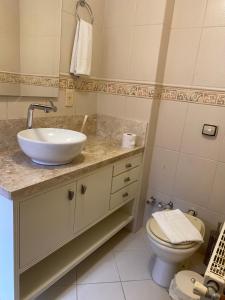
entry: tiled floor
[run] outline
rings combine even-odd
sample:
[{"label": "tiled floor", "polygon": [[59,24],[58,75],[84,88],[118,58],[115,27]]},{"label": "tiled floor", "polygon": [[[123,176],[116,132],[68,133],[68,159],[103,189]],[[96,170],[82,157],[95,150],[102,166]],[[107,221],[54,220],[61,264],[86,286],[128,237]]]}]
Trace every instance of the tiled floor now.
[{"label": "tiled floor", "polygon": [[[93,254],[53,286],[36,300],[157,300],[169,300],[170,298],[166,290],[156,285],[151,279],[151,266],[154,258],[148,244],[148,241],[144,229],[142,229],[136,233],[130,233],[124,230]],[[197,271],[201,271],[201,264],[197,263],[201,260],[196,255],[194,262],[197,267]]]}]

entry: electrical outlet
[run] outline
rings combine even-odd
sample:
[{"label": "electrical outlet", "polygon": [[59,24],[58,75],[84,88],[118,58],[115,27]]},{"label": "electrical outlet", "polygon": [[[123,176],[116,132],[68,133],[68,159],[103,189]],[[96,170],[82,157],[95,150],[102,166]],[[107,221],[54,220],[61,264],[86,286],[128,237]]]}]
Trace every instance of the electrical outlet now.
[{"label": "electrical outlet", "polygon": [[66,89],[65,102],[65,107],[72,107],[74,103],[75,93],[74,95],[74,90],[72,89]]}]

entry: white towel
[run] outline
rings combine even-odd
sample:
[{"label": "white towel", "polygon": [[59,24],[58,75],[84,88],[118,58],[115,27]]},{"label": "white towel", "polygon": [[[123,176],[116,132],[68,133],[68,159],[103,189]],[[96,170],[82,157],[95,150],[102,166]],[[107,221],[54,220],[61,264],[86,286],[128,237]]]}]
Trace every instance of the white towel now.
[{"label": "white towel", "polygon": [[91,72],[92,50],[92,35],[93,35],[92,31],[93,29],[91,24],[81,19],[77,21],[77,25],[73,49],[71,62],[70,71],[72,73],[75,75],[85,75],[89,76]]},{"label": "white towel", "polygon": [[193,242],[191,241],[203,242],[203,239],[201,234],[182,212],[178,209],[174,210],[168,210],[157,212],[152,214],[154,218],[160,227],[171,243],[175,244],[179,244],[185,242]]}]

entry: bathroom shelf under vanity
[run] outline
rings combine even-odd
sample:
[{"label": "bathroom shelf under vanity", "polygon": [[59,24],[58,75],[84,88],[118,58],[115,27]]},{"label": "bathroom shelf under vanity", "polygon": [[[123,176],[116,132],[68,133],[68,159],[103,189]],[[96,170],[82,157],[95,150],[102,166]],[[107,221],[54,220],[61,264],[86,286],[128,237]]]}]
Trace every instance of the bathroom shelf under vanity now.
[{"label": "bathroom shelf under vanity", "polygon": [[20,283],[21,294],[20,299],[25,300],[32,299],[40,294],[55,282],[65,275],[69,271],[72,269],[112,237],[133,220],[132,216],[119,210],[114,213],[87,231],[46,258],[36,265],[21,274]]}]

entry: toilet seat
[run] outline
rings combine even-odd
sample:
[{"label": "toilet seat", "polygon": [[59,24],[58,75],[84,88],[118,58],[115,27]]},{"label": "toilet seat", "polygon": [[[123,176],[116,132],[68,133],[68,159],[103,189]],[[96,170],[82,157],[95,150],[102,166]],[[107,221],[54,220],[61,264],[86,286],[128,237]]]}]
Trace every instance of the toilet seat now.
[{"label": "toilet seat", "polygon": [[[156,241],[162,245],[175,249],[187,249],[192,247],[199,243],[197,242],[186,242],[178,244],[173,244],[169,241],[167,237],[163,232],[154,218],[152,216],[147,223],[146,228],[149,235]],[[199,219],[195,217],[188,214],[184,214],[189,220],[202,235],[204,236],[204,226],[203,222]]]}]

